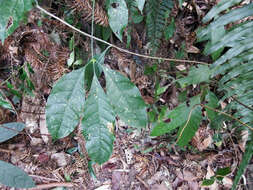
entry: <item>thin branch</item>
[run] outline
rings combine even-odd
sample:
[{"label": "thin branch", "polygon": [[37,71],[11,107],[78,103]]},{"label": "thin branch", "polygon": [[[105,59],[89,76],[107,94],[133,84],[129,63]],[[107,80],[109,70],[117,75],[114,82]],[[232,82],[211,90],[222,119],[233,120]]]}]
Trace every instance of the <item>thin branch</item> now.
[{"label": "thin branch", "polygon": [[[94,18],[95,4],[95,0],[92,0],[92,19],[91,32],[91,36],[94,36]],[[91,38],[91,52],[92,58],[94,55],[94,45],[93,38]]]},{"label": "thin branch", "polygon": [[241,124],[245,126],[251,130],[253,131],[253,127],[252,127],[238,119],[230,114],[227,113],[216,109],[203,104],[199,104],[203,107],[219,113],[226,116],[231,118],[231,119],[235,120]]},{"label": "thin branch", "polygon": [[232,99],[246,108],[252,111],[253,111],[253,108],[250,107],[246,105],[240,101],[236,98],[235,97],[231,97]]},{"label": "thin branch", "polygon": [[62,182],[64,183],[55,183],[45,184],[37,185],[37,186],[33,188],[29,188],[29,190],[38,190],[51,188],[56,187],[72,187],[74,186],[73,183],[66,183]]},{"label": "thin branch", "polygon": [[201,64],[208,65],[208,63],[206,62],[195,61],[189,60],[173,59],[169,58],[157,57],[141,54],[135,53],[125,49],[119,47],[115,45],[101,39],[91,35],[87,33],[82,31],[71,25],[65,21],[54,15],[49,12],[43,8],[41,7],[37,4],[36,7],[43,12],[49,16],[59,21],[65,25],[76,31],[81,34],[85,36],[93,39],[100,42],[110,46],[119,50],[119,51],[127,53],[133,55],[145,58],[156,60],[173,61],[173,62],[184,63]]},{"label": "thin branch", "polygon": [[190,111],[188,116],[187,121],[183,127],[179,135],[178,134],[178,139],[177,137],[176,143],[178,143],[178,142],[182,136],[183,133],[189,122],[190,121],[193,110],[198,106],[199,106],[199,104],[195,104],[197,105],[194,105]]}]

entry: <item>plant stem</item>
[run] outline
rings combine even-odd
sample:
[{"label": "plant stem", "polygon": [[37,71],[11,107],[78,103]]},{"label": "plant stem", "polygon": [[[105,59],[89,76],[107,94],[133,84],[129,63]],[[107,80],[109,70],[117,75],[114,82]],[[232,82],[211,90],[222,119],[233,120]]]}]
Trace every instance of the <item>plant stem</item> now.
[{"label": "plant stem", "polygon": [[43,8],[41,7],[37,4],[36,7],[43,12],[49,16],[50,16],[55,19],[59,21],[72,29],[85,36],[91,38],[95,40],[103,43],[119,50],[119,51],[145,58],[149,59],[158,60],[171,61],[180,63],[184,63],[199,64],[208,65],[208,63],[207,62],[203,62],[190,60],[176,59],[168,58],[158,57],[141,54],[135,53],[125,49],[119,47],[115,45],[101,39],[91,35],[78,29],[65,21],[54,15],[49,12]]}]

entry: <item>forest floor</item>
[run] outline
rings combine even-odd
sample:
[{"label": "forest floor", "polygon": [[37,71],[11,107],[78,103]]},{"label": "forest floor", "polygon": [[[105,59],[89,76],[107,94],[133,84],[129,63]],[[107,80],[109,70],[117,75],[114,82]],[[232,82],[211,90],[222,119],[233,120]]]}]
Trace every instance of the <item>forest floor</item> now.
[{"label": "forest floor", "polygon": [[[27,128],[17,136],[5,142],[0,144],[0,159],[13,164],[21,168],[33,178],[37,185],[37,189],[62,189],[63,185],[67,189],[110,190],[167,190],[230,189],[245,147],[245,140],[237,141],[226,127],[221,131],[223,138],[213,142],[215,131],[204,124],[199,129],[188,147],[184,149],[175,146],[175,134],[156,137],[150,137],[151,124],[144,129],[140,130],[133,129],[117,119],[114,132],[115,138],[113,154],[107,162],[102,165],[90,164],[85,156],[80,154],[80,147],[86,144],[76,135],[71,135],[65,138],[53,142],[47,130],[45,118],[45,107],[47,98],[54,83],[65,73],[70,71],[66,63],[69,57],[68,37],[73,31],[57,21],[41,15],[39,11],[35,9],[29,13],[29,24],[19,27],[13,35],[9,37],[4,45],[0,45],[0,84],[9,77],[12,84],[19,85],[21,84],[16,77],[12,69],[23,64],[25,60],[30,63],[34,71],[30,77],[35,86],[34,96],[24,95],[20,101],[11,100],[16,110],[16,114],[0,107],[0,124],[17,121],[26,123]],[[154,65],[153,61],[128,55],[113,48],[105,59],[105,64],[129,77],[138,87],[146,103],[156,105],[163,105],[172,109],[178,105],[178,95],[179,89],[173,83],[156,101],[154,97],[155,86],[158,78],[161,86],[165,86],[172,81],[168,78],[161,77],[162,75],[175,74],[175,69],[187,69],[191,65],[182,63],[173,68],[171,62],[165,61],[155,66],[157,70],[155,75],[144,75],[144,70],[148,65],[151,69]],[[175,35],[168,41],[161,41],[157,55],[164,57],[172,57],[200,61],[211,62],[210,58],[202,55],[204,44],[195,45],[196,37],[191,27],[197,28],[199,24],[198,14],[188,5],[183,9],[175,8]],[[147,46],[143,26],[136,25],[131,34],[132,40],[130,46],[131,51],[148,54]],[[230,166],[231,172],[221,182],[217,181],[212,185],[208,187],[201,186],[203,180],[215,175],[216,169]],[[238,189],[253,189],[253,162],[251,161]],[[75,46],[85,52],[83,59],[87,61],[90,56],[90,39],[81,37],[77,34]],[[51,12],[59,16],[63,13],[58,8],[62,5],[60,3],[43,4]],[[126,48],[126,43],[120,43],[111,37],[110,42]],[[199,91],[198,86],[188,90],[193,94]],[[0,185],[0,190],[14,189]],[[8,90],[6,86],[2,86],[0,90]],[[207,8],[215,4],[206,3]],[[86,23],[81,28],[89,27]],[[44,48],[49,52],[41,52]],[[126,42],[126,36],[122,41]],[[40,21],[40,26],[37,25],[38,21]]]}]

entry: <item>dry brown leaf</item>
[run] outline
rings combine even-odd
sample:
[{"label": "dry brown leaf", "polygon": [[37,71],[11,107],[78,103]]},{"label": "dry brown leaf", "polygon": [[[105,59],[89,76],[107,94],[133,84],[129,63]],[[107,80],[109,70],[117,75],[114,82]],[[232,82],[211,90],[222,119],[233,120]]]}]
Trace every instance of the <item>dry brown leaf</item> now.
[{"label": "dry brown leaf", "polygon": [[[67,1],[72,7],[72,8],[77,10],[82,16],[84,20],[90,22],[92,19],[92,1],[88,0],[82,1],[84,0],[75,0],[73,1]],[[95,4],[94,19],[95,23],[102,26],[106,27],[109,25],[108,18],[106,12],[105,12],[100,4],[96,2]]]},{"label": "dry brown leaf", "polygon": [[202,151],[209,147],[209,146],[212,142],[212,136],[207,126],[201,126],[203,127],[199,127],[193,138],[191,142],[193,146],[197,148],[200,151]]},{"label": "dry brown leaf", "polygon": [[151,187],[151,190],[168,190],[168,189],[165,184],[161,183],[163,184],[156,184]]}]

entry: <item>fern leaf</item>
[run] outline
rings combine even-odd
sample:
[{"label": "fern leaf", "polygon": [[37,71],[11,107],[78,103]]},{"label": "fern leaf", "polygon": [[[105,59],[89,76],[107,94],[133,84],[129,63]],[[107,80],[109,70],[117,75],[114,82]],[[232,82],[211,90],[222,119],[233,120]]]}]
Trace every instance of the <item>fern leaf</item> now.
[{"label": "fern leaf", "polygon": [[235,178],[233,183],[232,190],[235,190],[237,185],[247,166],[252,157],[253,153],[253,132],[251,135],[251,139],[248,140],[246,145],[246,149],[242,159],[242,161],[240,165]]},{"label": "fern leaf", "polygon": [[[228,12],[227,14],[220,16],[210,24],[209,25],[208,27],[198,31],[197,33],[198,41],[202,41],[210,39],[210,32],[211,28],[217,28],[221,26],[224,26],[228,24],[252,15],[253,11],[253,3],[252,3],[240,8],[234,9]],[[218,16],[217,14],[216,16]]]},{"label": "fern leaf", "polygon": [[[228,104],[225,111],[232,113],[234,117],[238,118],[246,124],[252,126],[253,122],[253,88],[252,84],[253,80],[253,70],[252,66],[253,60],[253,21],[233,25],[233,28],[225,32],[219,41],[215,43],[211,43],[205,50],[205,54],[209,55],[222,48],[226,48],[227,50],[212,66],[213,71],[212,76],[213,77],[219,74],[223,75],[218,84],[218,90],[224,93],[223,99],[231,97],[233,101]],[[212,29],[220,26],[224,26],[228,24],[246,17],[252,15],[253,11],[253,3],[251,3],[242,7],[231,10],[226,14],[219,16],[219,13],[241,1],[237,0],[230,1],[228,0],[223,0],[209,12],[203,21],[206,22],[213,18],[218,18],[210,23],[209,26],[198,32],[198,41],[210,40]],[[248,139],[245,152],[234,181],[232,189],[235,189],[253,153],[253,148],[252,133],[250,139]]]},{"label": "fern leaf", "polygon": [[227,9],[236,4],[240,3],[243,0],[224,0],[220,1],[217,5],[218,6],[216,6],[208,12],[208,14],[204,17],[202,21],[205,23],[209,21],[217,15],[223,11],[227,10]]},{"label": "fern leaf", "polygon": [[150,40],[153,49],[153,53],[155,53],[158,47],[159,47],[160,41],[163,35],[166,24],[166,14],[173,8],[173,4],[174,5],[172,0],[159,0],[161,1],[153,0],[149,0],[147,3],[147,14],[146,23],[148,39]]}]

